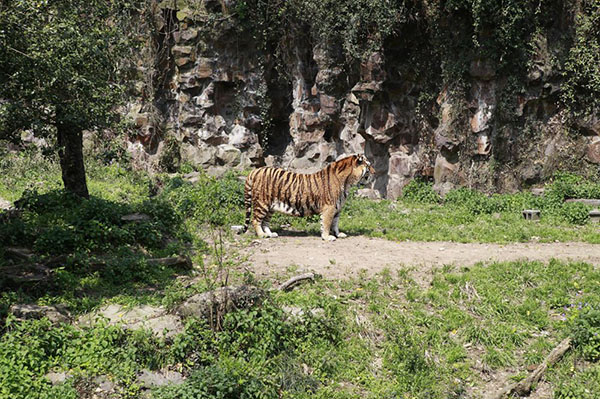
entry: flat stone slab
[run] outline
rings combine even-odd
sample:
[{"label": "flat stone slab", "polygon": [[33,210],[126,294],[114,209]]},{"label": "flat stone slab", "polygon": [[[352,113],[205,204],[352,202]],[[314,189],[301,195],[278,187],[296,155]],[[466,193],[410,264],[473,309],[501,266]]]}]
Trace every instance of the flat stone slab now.
[{"label": "flat stone slab", "polygon": [[29,261],[34,255],[34,254],[31,250],[27,248],[8,247],[6,248],[5,249],[5,253],[10,257],[14,259],[19,260]]},{"label": "flat stone slab", "polygon": [[71,321],[71,317],[68,311],[62,306],[49,306],[45,305],[43,306],[31,304],[14,304],[9,308],[9,312],[19,319],[24,320],[48,318],[53,324],[64,323],[68,323]]},{"label": "flat stone slab", "polygon": [[380,200],[381,198],[381,194],[377,190],[366,188],[362,188],[364,189],[358,189],[356,193],[356,196],[361,198],[365,198],[373,200]]},{"label": "flat stone slab", "polygon": [[23,263],[19,264],[11,265],[3,267],[0,267],[0,274],[10,283],[18,286],[28,284],[41,284],[49,282],[52,277],[52,270],[45,266],[33,263]]},{"label": "flat stone slab", "polygon": [[137,382],[142,388],[146,388],[148,389],[165,385],[169,384],[172,385],[177,385],[181,384],[185,381],[185,377],[180,373],[176,371],[169,370],[165,370],[151,371],[146,369],[141,371],[137,378]]},{"label": "flat stone slab", "polygon": [[582,203],[586,205],[593,206],[600,206],[600,199],[568,199],[564,202],[575,202]]},{"label": "flat stone slab", "polygon": [[231,227],[231,231],[236,234],[242,234],[244,231],[244,226],[242,225],[232,225]]},{"label": "flat stone slab", "polygon": [[183,331],[183,325],[179,316],[166,313],[165,309],[161,307],[155,307],[148,305],[144,305],[132,308],[126,308],[120,305],[114,304],[110,304],[94,312],[84,315],[79,318],[78,323],[83,326],[90,326],[100,319],[106,319],[109,325],[114,325],[121,324],[124,328],[133,330],[140,329],[149,329],[158,336],[165,337],[171,337]]},{"label": "flat stone slab", "polygon": [[543,196],[545,192],[545,189],[543,188],[533,188],[532,187],[531,192],[534,196]]}]

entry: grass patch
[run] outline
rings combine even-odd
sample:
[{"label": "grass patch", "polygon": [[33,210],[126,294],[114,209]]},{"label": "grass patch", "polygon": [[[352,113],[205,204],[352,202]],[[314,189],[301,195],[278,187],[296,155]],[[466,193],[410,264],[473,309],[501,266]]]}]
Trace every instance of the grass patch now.
[{"label": "grass patch", "polygon": [[[468,397],[486,390],[484,375],[508,369],[525,370],[527,366],[539,363],[558,341],[577,330],[582,342],[572,354],[547,373],[558,397],[571,397],[599,384],[595,360],[590,360],[588,347],[595,348],[593,338],[597,320],[584,309],[600,299],[600,273],[589,264],[552,261],[547,264],[536,262],[514,262],[437,270],[429,288],[415,287],[408,271],[394,275],[388,271],[372,278],[335,282],[320,280],[287,293],[277,292],[260,307],[227,314],[221,331],[212,331],[204,320],[188,319],[184,332],[170,339],[159,339],[146,332],[132,332],[101,325],[80,329],[69,326],[52,327],[47,321],[14,322],[9,318],[0,342],[0,367],[4,369],[1,386],[13,397],[69,397],[80,380],[103,373],[120,385],[119,397],[136,397],[140,392],[133,382],[136,374],[143,368],[156,369],[176,365],[188,376],[184,384],[155,389],[152,394],[154,398],[237,397],[291,398]],[[69,372],[73,377],[64,385],[53,386],[42,376],[50,370]],[[302,309],[300,316],[292,316],[282,309],[292,306]],[[512,381],[523,377],[519,374],[512,374]]]},{"label": "grass patch", "polygon": [[[183,333],[167,339],[102,324],[80,328],[67,325],[53,326],[46,320],[17,321],[6,313],[12,303],[65,304],[76,315],[105,303],[175,305],[191,294],[208,290],[219,276],[214,265],[204,263],[211,251],[219,253],[217,236],[208,233],[243,221],[243,184],[234,173],[217,180],[203,175],[195,185],[177,176],[149,177],[116,165],[89,164],[90,201],[70,197],[59,190],[59,171],[42,158],[33,161],[25,157],[12,165],[3,164],[0,195],[11,200],[20,199],[21,215],[0,226],[0,239],[10,245],[28,244],[35,252],[35,260],[41,262],[58,254],[67,256],[55,269],[55,278],[49,287],[6,289],[0,295],[0,313],[4,319],[0,340],[0,398],[73,398],[94,376],[103,375],[118,384],[117,397],[134,398],[142,393],[134,381],[139,370],[168,367],[181,370],[187,378],[185,384],[154,389],[150,394],[156,398],[238,397],[289,398],[379,398],[383,397],[440,398],[476,397],[486,389],[483,376],[511,370],[509,380],[519,380],[528,365],[538,364],[561,338],[572,335],[578,347],[547,374],[556,398],[592,398],[598,387],[598,321],[596,304],[600,302],[600,272],[590,264],[571,262],[514,262],[436,269],[429,287],[418,286],[412,278],[413,269],[386,270],[371,279],[365,276],[337,282],[320,280],[288,292],[274,292],[262,306],[227,314],[220,331],[213,331],[205,321],[189,318]],[[490,242],[576,240],[598,242],[599,234],[591,224],[579,225],[583,207],[568,209],[562,202],[572,196],[595,196],[595,185],[572,176],[562,176],[549,186],[544,200],[526,193],[491,197],[465,190],[456,190],[442,202],[428,187],[415,183],[403,200],[377,202],[351,197],[343,210],[340,225],[346,232],[394,239],[470,241]],[[189,253],[201,278],[192,278],[190,272],[167,267],[149,267],[147,258]],[[278,215],[273,222],[317,234],[318,218],[294,218]],[[541,207],[542,221],[530,222],[521,219],[521,207]],[[11,177],[26,166],[31,179],[45,177],[44,183],[31,186]],[[55,387],[43,376],[50,371],[64,371],[73,377]],[[149,219],[140,223],[125,223],[120,217],[133,211],[147,214]],[[227,247],[221,266],[235,274],[234,254]],[[261,284],[251,273],[239,273],[231,278]],[[1,249],[1,262],[11,262]]]}]

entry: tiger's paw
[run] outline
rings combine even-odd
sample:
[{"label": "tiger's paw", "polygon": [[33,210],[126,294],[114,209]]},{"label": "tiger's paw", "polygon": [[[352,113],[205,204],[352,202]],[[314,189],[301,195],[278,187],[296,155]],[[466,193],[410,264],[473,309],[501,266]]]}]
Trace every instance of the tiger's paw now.
[{"label": "tiger's paw", "polygon": [[269,238],[274,238],[278,237],[278,234],[274,232],[270,232],[267,236]]},{"label": "tiger's paw", "polygon": [[336,239],[336,237],[332,235],[323,235],[321,236],[323,240],[328,241],[335,241]]},{"label": "tiger's paw", "polygon": [[348,235],[342,232],[340,232],[337,234],[337,238],[346,238],[347,236]]}]

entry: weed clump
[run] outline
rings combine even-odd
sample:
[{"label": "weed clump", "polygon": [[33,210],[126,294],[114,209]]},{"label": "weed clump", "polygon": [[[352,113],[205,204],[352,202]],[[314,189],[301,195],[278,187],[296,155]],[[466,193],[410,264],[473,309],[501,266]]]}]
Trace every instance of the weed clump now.
[{"label": "weed clump", "polygon": [[[97,197],[92,197],[88,200],[83,200],[61,190],[57,190],[44,194],[28,190],[17,203],[22,212],[22,218],[13,219],[0,226],[0,240],[10,245],[21,245],[25,242],[32,244],[34,250],[41,255],[55,255],[88,254],[94,251],[102,251],[126,245],[140,245],[151,250],[161,249],[165,237],[177,235],[181,219],[169,204],[158,199],[148,200],[135,205],[110,201]],[[132,223],[122,220],[123,216],[137,212],[148,215],[149,219]]]},{"label": "weed clump", "polygon": [[596,361],[600,359],[600,308],[596,308],[588,306],[580,310],[575,319],[571,330],[571,334],[573,338],[573,342],[581,351],[585,359],[591,361]]},{"label": "weed clump", "polygon": [[238,179],[238,175],[233,172],[229,172],[219,179],[202,174],[198,176],[198,181],[193,184],[179,177],[168,180],[161,195],[168,203],[172,204],[179,214],[183,217],[192,218],[199,222],[209,223],[214,226],[222,226],[230,224],[239,223],[243,220],[244,190],[243,183]]},{"label": "weed clump", "polygon": [[402,199],[412,202],[419,203],[440,203],[440,196],[433,189],[433,184],[429,182],[425,182],[421,181],[415,179],[411,181],[403,188],[402,195]]},{"label": "weed clump", "polygon": [[589,218],[590,206],[582,203],[564,202],[568,199],[579,198],[600,199],[600,184],[589,181],[579,176],[568,173],[556,173],[553,182],[546,187],[545,195],[540,197],[535,196],[528,192],[522,192],[511,194],[495,194],[488,196],[481,192],[467,188],[460,188],[450,191],[444,199],[444,204],[456,208],[462,209],[473,215],[481,215],[506,212],[519,213],[525,209],[540,209],[544,214],[574,225],[585,224]]}]

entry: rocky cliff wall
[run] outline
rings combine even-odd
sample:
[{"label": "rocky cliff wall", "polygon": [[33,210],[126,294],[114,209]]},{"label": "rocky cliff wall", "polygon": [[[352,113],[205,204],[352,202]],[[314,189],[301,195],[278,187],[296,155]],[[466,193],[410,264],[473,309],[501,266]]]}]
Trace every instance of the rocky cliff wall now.
[{"label": "rocky cliff wall", "polygon": [[[432,180],[440,193],[461,185],[489,191],[512,191],[541,182],[558,170],[575,170],[588,175],[597,175],[600,162],[600,114],[592,106],[580,111],[564,102],[565,82],[570,77],[564,72],[577,35],[576,11],[560,2],[544,5],[555,18],[539,22],[536,29],[524,33],[527,59],[519,59],[516,67],[502,63],[503,54],[490,53],[473,45],[473,16],[463,10],[441,13],[432,27],[427,8],[414,6],[397,29],[362,57],[350,57],[342,43],[315,38],[308,23],[298,23],[295,30],[282,30],[282,37],[264,40],[264,30],[251,29],[257,21],[241,19],[240,0],[166,1],[154,4],[154,27],[138,69],[149,72],[141,75],[137,96],[127,111],[137,130],[129,145],[135,159],[147,166],[172,168],[184,162],[218,175],[231,168],[240,169],[272,164],[300,171],[315,171],[343,154],[364,152],[378,171],[373,187],[383,197],[396,198],[409,181],[416,177]],[[450,73],[450,62],[463,67],[457,74]],[[482,30],[475,33],[484,38],[495,33]]]}]

